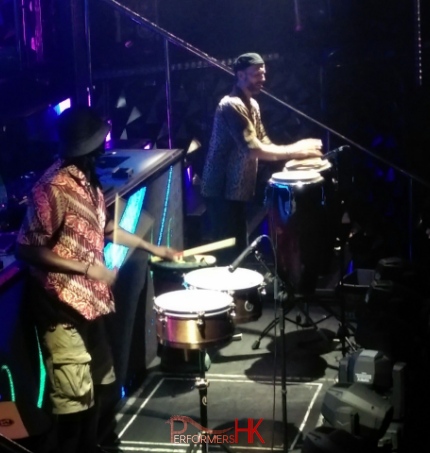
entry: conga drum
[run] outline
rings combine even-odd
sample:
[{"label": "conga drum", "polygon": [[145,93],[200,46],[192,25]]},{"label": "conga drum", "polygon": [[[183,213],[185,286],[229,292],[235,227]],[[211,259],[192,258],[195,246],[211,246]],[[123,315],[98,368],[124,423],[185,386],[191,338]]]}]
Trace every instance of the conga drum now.
[{"label": "conga drum", "polygon": [[194,256],[185,257],[180,260],[170,261],[155,261],[151,262],[151,270],[154,287],[154,293],[156,297],[164,293],[177,290],[184,289],[184,275],[190,271],[213,266],[216,264],[216,257],[209,255],[192,255]]},{"label": "conga drum", "polygon": [[341,230],[341,209],[336,191],[337,191],[338,177],[336,169],[329,160],[318,157],[298,160],[294,159],[286,162],[284,170],[289,171],[316,171],[323,177],[322,186],[322,193],[325,218],[324,221],[324,226],[327,233],[321,246],[322,257],[320,262],[319,271],[322,274],[326,274],[329,270],[333,254],[336,237],[340,237],[343,234]]},{"label": "conga drum", "polygon": [[314,292],[324,259],[327,246],[327,240],[330,235],[323,176],[315,170],[297,170],[274,173],[269,181],[266,194],[266,203],[268,207],[268,217],[270,233],[275,246],[278,268],[278,273],[281,279],[293,285],[294,290],[299,294],[310,294]]}]

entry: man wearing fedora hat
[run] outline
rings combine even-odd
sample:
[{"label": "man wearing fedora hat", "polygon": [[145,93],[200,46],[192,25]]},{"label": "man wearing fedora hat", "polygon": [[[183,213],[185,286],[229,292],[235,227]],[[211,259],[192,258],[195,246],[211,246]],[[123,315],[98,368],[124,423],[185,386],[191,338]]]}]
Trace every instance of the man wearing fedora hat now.
[{"label": "man wearing fedora hat", "polygon": [[266,71],[264,61],[258,53],[248,53],[238,56],[233,65],[236,81],[231,93],[221,99],[216,110],[210,143],[203,170],[201,191],[206,201],[213,240],[231,237],[236,237],[236,248],[226,249],[224,256],[218,257],[221,264],[227,264],[247,247],[246,214],[246,205],[253,197],[256,185],[258,160],[275,161],[286,161],[292,159],[303,159],[321,156],[322,142],[318,139],[305,139],[289,145],[275,145],[269,140],[262,122],[258,103],[253,97],[261,92],[264,84]]},{"label": "man wearing fedora hat", "polygon": [[61,114],[58,121],[58,128],[62,157],[50,167],[34,186],[28,201],[28,209],[17,239],[16,256],[30,264],[31,303],[46,354],[46,362],[50,385],[50,399],[57,422],[58,445],[56,451],[63,453],[92,453],[97,451],[97,394],[105,385],[113,383],[115,379],[111,354],[104,328],[104,317],[114,311],[114,302],[111,289],[118,273],[105,267],[103,255],[105,240],[112,240],[115,232],[115,241],[125,246],[144,249],[157,256],[171,260],[176,252],[171,249],[154,245],[118,227],[108,216],[101,187],[96,173],[95,160],[102,151],[110,127],[89,107],[72,107]]}]

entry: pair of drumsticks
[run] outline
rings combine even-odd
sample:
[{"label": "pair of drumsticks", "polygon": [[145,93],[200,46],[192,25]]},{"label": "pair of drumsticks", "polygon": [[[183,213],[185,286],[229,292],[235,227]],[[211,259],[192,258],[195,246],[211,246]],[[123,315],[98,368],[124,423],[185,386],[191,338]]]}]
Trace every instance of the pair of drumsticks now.
[{"label": "pair of drumsticks", "polygon": [[[229,247],[234,246],[236,242],[236,238],[229,238],[223,240],[200,246],[185,250],[181,254],[178,258],[178,260],[184,257],[190,256],[199,255],[213,251],[218,250]],[[114,214],[114,219],[115,225],[119,225],[119,213],[121,200],[117,193],[115,197]],[[144,235],[149,229],[153,223],[151,216],[146,213],[145,222]],[[153,256],[151,259],[152,262],[158,262],[164,260],[159,257]],[[113,243],[117,245],[116,234],[116,230],[115,228],[113,238]],[[142,211],[140,215],[143,216],[144,212]],[[136,231],[131,231],[129,232],[133,233]]]},{"label": "pair of drumsticks", "polygon": [[[197,255],[200,255],[217,250],[234,246],[236,242],[236,238],[230,238],[223,240],[184,250],[179,258]],[[159,257],[153,256],[151,259],[152,262],[158,262],[164,260]]]}]

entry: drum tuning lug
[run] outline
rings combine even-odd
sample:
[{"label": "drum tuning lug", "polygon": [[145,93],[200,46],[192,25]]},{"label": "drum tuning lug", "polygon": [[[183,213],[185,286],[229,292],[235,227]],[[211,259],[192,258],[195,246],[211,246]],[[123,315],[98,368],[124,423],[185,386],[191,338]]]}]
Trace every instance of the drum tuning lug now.
[{"label": "drum tuning lug", "polygon": [[236,313],[235,308],[236,308],[235,304],[232,304],[231,306],[231,310],[230,314],[231,318],[235,318],[236,317]]},{"label": "drum tuning lug", "polygon": [[198,326],[203,326],[204,324],[204,314],[206,313],[202,312],[198,312],[198,316],[197,323]]}]

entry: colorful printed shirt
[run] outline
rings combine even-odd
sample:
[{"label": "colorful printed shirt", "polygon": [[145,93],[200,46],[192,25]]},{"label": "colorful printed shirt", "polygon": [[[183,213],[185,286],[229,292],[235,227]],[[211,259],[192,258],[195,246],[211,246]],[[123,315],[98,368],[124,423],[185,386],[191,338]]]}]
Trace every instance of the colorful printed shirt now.
[{"label": "colorful printed shirt", "polygon": [[[75,165],[61,167],[62,161],[57,161],[45,173],[35,185],[29,198],[27,213],[17,239],[19,244],[34,246],[45,246],[64,258],[92,264],[104,264],[104,230],[106,222],[106,211],[103,193],[99,188],[97,199],[92,192],[85,176]],[[32,267],[31,271],[41,283],[47,292],[74,309],[87,319],[91,320],[114,311],[114,303],[111,291],[108,284],[88,279],[82,274],[51,272]]]},{"label": "colorful printed shirt", "polygon": [[252,98],[248,101],[241,90],[235,85],[232,93],[222,98],[216,110],[211,138],[202,177],[202,195],[206,197],[219,197],[239,201],[247,201],[251,199],[255,192],[258,164],[258,160],[251,156],[250,150],[258,147],[256,139],[264,143],[271,143],[262,124],[259,106],[256,100]]}]

